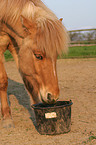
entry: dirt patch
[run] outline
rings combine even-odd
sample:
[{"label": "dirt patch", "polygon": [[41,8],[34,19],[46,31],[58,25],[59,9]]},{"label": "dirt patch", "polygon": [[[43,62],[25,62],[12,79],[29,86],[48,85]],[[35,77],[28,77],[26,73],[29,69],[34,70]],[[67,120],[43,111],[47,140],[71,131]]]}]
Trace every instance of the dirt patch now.
[{"label": "dirt patch", "polygon": [[67,59],[65,60],[58,60],[57,64],[59,85],[61,91],[60,96],[60,100],[67,100],[69,101],[71,99],[73,103],[72,108],[72,118],[71,131],[68,133],[54,136],[42,135],[39,134],[35,127],[36,124],[34,116],[34,112],[32,110],[30,106],[31,105],[29,96],[28,96],[26,92],[21,78],[16,68],[15,63],[16,62],[6,62],[5,65],[9,79],[8,94],[9,97],[13,120],[15,125],[15,128],[7,129],[2,128],[1,122],[2,124],[1,111],[0,114],[0,145],[18,145],[16,144],[23,145],[76,145],[89,145],[95,145],[96,143],[96,59]]}]

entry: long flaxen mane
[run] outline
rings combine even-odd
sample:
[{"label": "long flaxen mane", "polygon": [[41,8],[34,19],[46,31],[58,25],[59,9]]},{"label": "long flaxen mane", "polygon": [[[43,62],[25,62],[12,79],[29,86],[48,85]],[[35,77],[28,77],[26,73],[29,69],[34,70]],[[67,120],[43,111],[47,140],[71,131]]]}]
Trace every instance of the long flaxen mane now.
[{"label": "long flaxen mane", "polygon": [[41,0],[0,0],[0,21],[4,21],[4,22],[9,24],[10,25],[14,28],[17,22],[21,17],[21,15],[25,18],[29,20],[33,25],[33,22],[36,26],[36,40],[37,46],[40,50],[41,49],[47,53],[45,54],[47,54],[53,57],[53,55],[58,54],[60,54],[62,51],[67,52],[68,40],[68,36],[65,28],[60,20],[58,20],[58,19],[53,12],[46,7],[42,2]]}]

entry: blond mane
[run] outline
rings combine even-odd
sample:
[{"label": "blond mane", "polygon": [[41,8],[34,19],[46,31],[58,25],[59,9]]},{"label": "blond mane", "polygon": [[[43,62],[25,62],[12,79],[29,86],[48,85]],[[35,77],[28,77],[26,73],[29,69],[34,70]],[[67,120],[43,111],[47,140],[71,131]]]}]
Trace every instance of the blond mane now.
[{"label": "blond mane", "polygon": [[37,47],[44,50],[48,55],[52,56],[56,54],[60,54],[62,51],[67,52],[68,40],[68,36],[64,26],[63,26],[61,21],[59,20],[58,19],[53,12],[46,7],[40,0],[0,0],[0,18],[1,22],[2,20],[6,22],[14,27],[14,26],[20,17],[21,15],[28,19],[31,23],[35,22],[36,26],[37,26],[37,30],[36,37]]}]

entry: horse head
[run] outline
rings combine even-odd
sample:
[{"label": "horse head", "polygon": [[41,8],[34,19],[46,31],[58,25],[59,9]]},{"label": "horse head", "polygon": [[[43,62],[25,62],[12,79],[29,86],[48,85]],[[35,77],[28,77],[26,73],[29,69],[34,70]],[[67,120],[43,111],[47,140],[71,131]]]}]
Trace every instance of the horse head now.
[{"label": "horse head", "polygon": [[[19,69],[26,87],[29,93],[32,97],[35,103],[42,102],[42,101],[46,103],[52,103],[56,102],[59,96],[59,90],[57,74],[56,67],[56,62],[58,54],[62,52],[60,51],[66,50],[66,39],[67,41],[66,32],[64,26],[63,27],[62,22],[55,17],[55,19],[53,16],[49,16],[46,11],[41,9],[34,6],[34,11],[32,14],[31,18],[27,18],[29,17],[23,12],[22,20],[23,26],[27,34],[23,40],[22,45],[19,52]],[[33,4],[32,7],[33,9]]]}]

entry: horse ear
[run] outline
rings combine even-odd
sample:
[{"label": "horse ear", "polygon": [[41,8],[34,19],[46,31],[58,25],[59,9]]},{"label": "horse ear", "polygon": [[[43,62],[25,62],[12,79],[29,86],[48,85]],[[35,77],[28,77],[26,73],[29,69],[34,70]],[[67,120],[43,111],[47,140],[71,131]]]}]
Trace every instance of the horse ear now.
[{"label": "horse ear", "polygon": [[63,18],[58,19],[62,22],[63,20]]},{"label": "horse ear", "polygon": [[29,33],[29,34],[33,33],[32,34],[34,33],[35,35],[36,31],[36,25],[33,20],[33,22],[32,22],[23,16],[21,14],[21,21],[23,28],[24,26],[25,31]]},{"label": "horse ear", "polygon": [[21,14],[21,22],[23,26],[27,28],[27,29],[31,27],[31,22],[23,16]]}]

